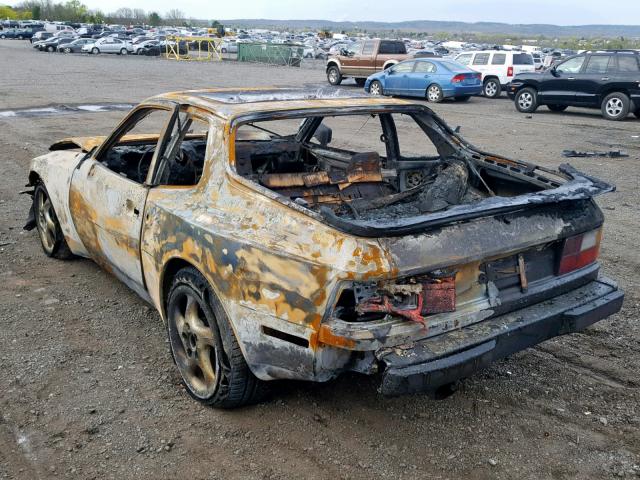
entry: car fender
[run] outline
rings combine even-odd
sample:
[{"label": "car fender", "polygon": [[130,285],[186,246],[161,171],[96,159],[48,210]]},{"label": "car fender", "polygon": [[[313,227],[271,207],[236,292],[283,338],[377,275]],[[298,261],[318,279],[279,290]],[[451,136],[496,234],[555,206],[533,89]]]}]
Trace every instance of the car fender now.
[{"label": "car fender", "polygon": [[89,256],[77,232],[71,216],[69,200],[69,191],[74,170],[85,154],[78,150],[58,150],[35,158],[31,161],[29,171],[29,185],[35,185],[39,179],[45,185],[57,216],[62,232],[70,249],[74,254],[85,257]]},{"label": "car fender", "polygon": [[395,60],[388,60],[383,66],[383,71],[386,70],[392,66],[397,64],[399,62]]},{"label": "car fender", "polygon": [[326,70],[328,70],[331,66],[335,66],[341,71],[342,71],[342,67],[341,63],[338,58],[332,57],[327,62],[326,66]]}]

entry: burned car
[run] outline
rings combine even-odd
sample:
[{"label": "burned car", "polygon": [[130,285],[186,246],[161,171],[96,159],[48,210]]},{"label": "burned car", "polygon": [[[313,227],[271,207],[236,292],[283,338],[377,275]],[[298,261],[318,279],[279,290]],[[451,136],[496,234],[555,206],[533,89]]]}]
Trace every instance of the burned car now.
[{"label": "burned car", "polygon": [[70,138],[51,145],[51,152],[31,161],[29,176],[34,205],[26,228],[37,228],[45,254],[55,258],[88,257],[116,276],[157,309],[166,325],[172,354],[189,395],[215,407],[234,407],[256,401],[270,379],[291,379],[323,382],[347,371],[380,375],[382,394],[393,395],[414,392],[448,393],[456,382],[497,359],[559,335],[579,331],[621,309],[623,294],[613,281],[601,275],[597,260],[604,216],[592,198],[614,188],[565,164],[555,170],[487,153],[466,142],[425,105],[402,100],[356,95],[340,90],[268,89],[187,91],[156,96],[135,107],[109,137]]}]

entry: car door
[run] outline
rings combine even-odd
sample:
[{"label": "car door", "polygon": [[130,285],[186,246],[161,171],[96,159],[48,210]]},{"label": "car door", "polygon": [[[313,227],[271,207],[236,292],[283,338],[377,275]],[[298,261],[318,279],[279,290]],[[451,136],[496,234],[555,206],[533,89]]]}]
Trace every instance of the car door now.
[{"label": "car door", "polygon": [[384,89],[386,93],[402,95],[411,95],[409,88],[409,79],[414,67],[415,61],[409,61],[405,62],[402,62],[388,69],[385,80]]},{"label": "car door", "polygon": [[412,72],[408,74],[408,94],[415,96],[424,97],[427,87],[434,81],[439,84],[443,85],[438,77],[438,73],[436,65],[432,62],[424,60],[417,60]]},{"label": "car door", "polygon": [[613,54],[591,54],[588,58],[582,72],[577,74],[574,81],[575,89],[575,104],[587,106],[601,106],[600,93],[604,84],[612,85],[616,74],[616,60]]},{"label": "car door", "polygon": [[540,83],[538,94],[539,102],[543,104],[571,105],[575,102],[576,90],[576,86],[575,82],[583,68],[585,60],[585,55],[570,58],[552,68],[547,72],[545,72],[544,77]]},{"label": "car door", "polygon": [[362,52],[362,44],[357,44],[354,48],[349,49],[349,55],[340,55],[339,59],[341,64],[341,68],[342,74],[346,76],[350,76],[354,75],[357,76],[360,74],[359,61],[359,57]]},{"label": "car door", "polygon": [[[162,155],[178,111],[170,106],[143,106],[134,110],[94,153],[83,160],[76,169],[72,177],[69,195],[69,202],[72,219],[85,248],[98,264],[115,275],[142,296],[146,296],[140,258],[140,236],[148,187],[146,183],[147,172],[152,170],[156,157]],[[116,170],[112,161],[116,154],[121,155],[123,164],[131,149],[122,137],[153,113],[159,129],[157,134],[146,137],[151,148],[155,147],[149,156],[142,155],[136,169],[133,164],[131,170],[138,173],[138,177]]]}]

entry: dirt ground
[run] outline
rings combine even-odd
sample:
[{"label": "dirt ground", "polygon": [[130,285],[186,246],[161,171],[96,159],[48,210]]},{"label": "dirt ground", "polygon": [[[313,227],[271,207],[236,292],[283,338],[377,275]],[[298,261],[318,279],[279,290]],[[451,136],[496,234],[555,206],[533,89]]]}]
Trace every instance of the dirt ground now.
[{"label": "dirt ground", "polygon": [[[640,120],[607,123],[594,111],[573,109],[556,115],[543,108],[531,117],[517,113],[510,101],[475,98],[466,104],[445,102],[433,108],[470,141],[490,151],[552,167],[567,161],[560,155],[563,149],[596,150],[624,149],[631,156],[617,159],[570,159],[577,168],[618,185],[618,191],[598,199],[607,219],[601,258],[604,272],[618,281],[627,294],[622,312],[581,333],[556,339],[510,357],[465,381],[461,390],[442,402],[418,395],[388,399],[375,392],[379,379],[349,374],[326,384],[282,383],[268,402],[235,411],[219,411],[200,406],[185,394],[171,360],[160,316],[128,289],[88,260],[56,261],[44,256],[35,232],[22,232],[30,200],[19,193],[25,185],[28,161],[62,136],[108,134],[125,112],[75,113],[54,117],[0,118],[0,348],[0,479],[58,478],[101,479],[200,479],[379,478],[408,479],[596,479],[640,476],[640,289],[640,208]],[[225,62],[221,64],[177,63],[153,58],[68,56],[35,52],[20,41],[0,41],[0,109],[99,102],[137,102],[156,93],[198,87],[324,84],[322,69],[269,67]]]}]

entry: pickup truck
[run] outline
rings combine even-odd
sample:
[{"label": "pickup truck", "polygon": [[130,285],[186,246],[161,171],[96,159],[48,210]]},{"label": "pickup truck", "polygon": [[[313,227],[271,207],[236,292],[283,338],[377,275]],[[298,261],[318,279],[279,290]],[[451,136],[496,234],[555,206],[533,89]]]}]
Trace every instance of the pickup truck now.
[{"label": "pickup truck", "polygon": [[326,70],[328,82],[332,85],[339,85],[345,77],[353,77],[359,86],[363,86],[367,77],[375,73],[382,71],[399,62],[409,58],[404,42],[391,40],[368,40],[356,44],[355,48],[351,50],[342,50],[339,55],[330,56],[327,62]]}]

